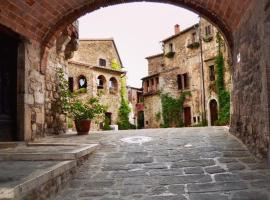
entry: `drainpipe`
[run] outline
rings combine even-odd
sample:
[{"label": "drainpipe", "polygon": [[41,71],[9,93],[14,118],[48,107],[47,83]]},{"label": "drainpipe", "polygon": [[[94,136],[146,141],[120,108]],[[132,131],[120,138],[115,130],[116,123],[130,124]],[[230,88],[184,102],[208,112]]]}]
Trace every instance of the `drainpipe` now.
[{"label": "drainpipe", "polygon": [[202,122],[206,122],[206,109],[205,100],[206,102],[205,97],[205,87],[204,74],[203,53],[202,41],[201,32],[201,16],[199,16],[199,27],[198,27],[200,48],[200,60],[201,64],[200,68],[201,78],[201,95],[202,111]]}]

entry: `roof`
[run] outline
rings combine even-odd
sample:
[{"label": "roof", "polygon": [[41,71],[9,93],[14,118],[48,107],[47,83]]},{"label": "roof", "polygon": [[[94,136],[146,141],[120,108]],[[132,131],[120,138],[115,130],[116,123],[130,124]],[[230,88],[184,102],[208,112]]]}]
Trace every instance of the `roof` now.
[{"label": "roof", "polygon": [[174,38],[187,32],[191,30],[191,29],[195,29],[194,28],[199,26],[199,24],[197,23],[187,28],[180,32],[165,39],[160,42],[165,42]]},{"label": "roof", "polygon": [[79,42],[83,41],[87,42],[88,41],[109,41],[113,43],[115,49],[120,62],[121,68],[123,68],[123,64],[121,58],[119,54],[119,52],[115,43],[114,38],[82,38],[84,39],[79,39]]},{"label": "roof", "polygon": [[86,63],[75,61],[68,61],[68,63],[78,65],[87,67],[92,68],[104,70],[118,73],[125,74],[126,72],[127,71],[117,70],[111,68],[96,66],[92,66]]},{"label": "roof", "polygon": [[153,74],[142,78],[141,80],[143,80],[153,77],[157,76],[161,73],[155,73],[157,74]]},{"label": "roof", "polygon": [[131,86],[127,86],[127,88],[129,88],[140,91],[142,92],[142,88],[139,88]]},{"label": "roof", "polygon": [[162,55],[162,58],[164,54],[163,53],[159,53],[159,54],[152,55],[145,58],[145,59],[149,59],[157,57],[161,57]]}]

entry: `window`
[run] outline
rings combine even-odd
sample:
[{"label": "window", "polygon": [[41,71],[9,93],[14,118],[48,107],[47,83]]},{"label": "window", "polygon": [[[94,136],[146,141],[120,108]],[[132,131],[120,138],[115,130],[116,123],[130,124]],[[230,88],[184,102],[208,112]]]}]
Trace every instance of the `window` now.
[{"label": "window", "polygon": [[80,74],[78,81],[78,87],[79,89],[83,88],[87,88],[87,80],[85,76],[81,75]]},{"label": "window", "polygon": [[106,60],[104,59],[99,59],[99,66],[107,67],[106,66]]},{"label": "window", "polygon": [[193,117],[193,122],[196,123],[196,117]]},{"label": "window", "polygon": [[[110,93],[116,93],[117,92],[118,84],[116,78],[112,77],[111,79],[110,77],[109,83],[109,87]],[[131,92],[130,90],[129,93]]]},{"label": "window", "polygon": [[200,122],[200,116],[197,116],[197,120],[199,124]]},{"label": "window", "polygon": [[73,77],[69,77],[68,79],[69,91],[72,92],[74,91],[74,81]]},{"label": "window", "polygon": [[212,66],[209,66],[209,75],[210,81],[215,81],[215,70],[214,65],[210,65]]},{"label": "window", "polygon": [[105,84],[106,80],[104,76],[103,75],[99,75],[101,76],[98,76],[97,81],[97,89],[104,89],[105,88]]},{"label": "window", "polygon": [[169,52],[173,52],[173,44],[171,43],[169,43]]},{"label": "window", "polygon": [[185,74],[183,74],[184,85],[184,89],[188,89],[189,88],[189,84],[188,75],[186,72]]},{"label": "window", "polygon": [[211,25],[209,25],[205,27],[205,35],[207,36],[212,35],[212,32]]},{"label": "window", "polygon": [[177,80],[178,90],[182,90],[183,89],[182,84],[182,75],[177,75]]},{"label": "window", "polygon": [[181,74],[177,75],[177,82],[178,90],[187,89],[189,89],[189,78],[187,73],[183,74]]},{"label": "window", "polygon": [[195,32],[193,33],[192,34],[192,43],[198,42],[197,41],[196,36],[196,32]]}]

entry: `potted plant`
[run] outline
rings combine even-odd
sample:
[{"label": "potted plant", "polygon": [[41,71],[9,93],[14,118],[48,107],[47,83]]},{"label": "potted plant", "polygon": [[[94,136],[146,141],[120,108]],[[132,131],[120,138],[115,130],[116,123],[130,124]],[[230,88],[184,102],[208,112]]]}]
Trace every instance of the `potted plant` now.
[{"label": "potted plant", "polygon": [[76,129],[79,136],[80,135],[88,134],[89,130],[90,130],[91,122],[94,119],[103,118],[106,111],[106,107],[104,105],[100,104],[99,99],[96,97],[89,98],[85,100],[80,99],[79,93],[72,93],[70,92],[68,82],[65,77],[64,73],[62,69],[58,71],[60,98],[62,110],[66,113],[66,115],[70,117],[74,120]]}]

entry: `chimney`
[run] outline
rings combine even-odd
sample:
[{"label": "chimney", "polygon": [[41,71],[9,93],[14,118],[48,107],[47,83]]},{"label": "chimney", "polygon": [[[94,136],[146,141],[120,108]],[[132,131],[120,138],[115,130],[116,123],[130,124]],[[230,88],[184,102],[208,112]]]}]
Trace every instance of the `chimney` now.
[{"label": "chimney", "polygon": [[175,31],[175,35],[179,33],[180,33],[180,25],[178,24],[177,23],[174,27]]}]

